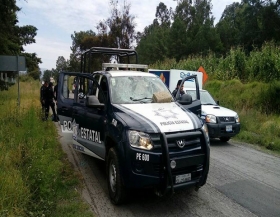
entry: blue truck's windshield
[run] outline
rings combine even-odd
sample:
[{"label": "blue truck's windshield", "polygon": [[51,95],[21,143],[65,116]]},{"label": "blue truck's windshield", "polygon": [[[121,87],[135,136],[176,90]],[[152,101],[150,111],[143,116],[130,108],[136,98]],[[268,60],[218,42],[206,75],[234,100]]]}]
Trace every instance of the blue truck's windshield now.
[{"label": "blue truck's windshield", "polygon": [[111,97],[112,103],[117,104],[125,104],[140,103],[138,102],[145,103],[151,103],[152,101],[153,94],[159,92],[167,92],[171,96],[169,91],[162,81],[158,77],[140,76],[119,76],[117,77],[112,77],[110,80],[110,87]]}]

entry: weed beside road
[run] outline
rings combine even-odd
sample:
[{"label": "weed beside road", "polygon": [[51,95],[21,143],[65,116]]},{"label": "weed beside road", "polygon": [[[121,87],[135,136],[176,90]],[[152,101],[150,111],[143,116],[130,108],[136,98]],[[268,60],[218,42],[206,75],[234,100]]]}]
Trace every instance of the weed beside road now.
[{"label": "weed beside road", "polygon": [[93,215],[88,206],[82,200],[78,191],[81,187],[81,181],[73,170],[61,148],[54,123],[50,121],[41,122],[41,106],[39,100],[39,94],[40,86],[39,82],[20,82],[20,106],[17,105],[17,85],[12,86],[8,91],[0,91],[0,194],[0,216],[91,216]]}]

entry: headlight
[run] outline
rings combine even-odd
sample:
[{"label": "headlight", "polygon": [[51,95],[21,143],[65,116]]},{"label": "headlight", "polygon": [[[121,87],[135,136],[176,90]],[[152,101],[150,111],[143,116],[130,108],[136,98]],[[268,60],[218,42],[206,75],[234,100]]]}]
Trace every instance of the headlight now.
[{"label": "headlight", "polygon": [[128,132],[130,145],[133,147],[147,150],[151,150],[153,147],[152,143],[149,135],[145,133],[136,131],[130,131]]},{"label": "headlight", "polygon": [[240,123],[240,120],[238,115],[235,116],[236,123]]},{"label": "headlight", "polygon": [[202,127],[202,129],[205,133],[207,141],[209,142],[210,141],[209,136],[208,129],[206,124],[205,123]]},{"label": "headlight", "polygon": [[205,121],[207,123],[217,123],[216,116],[214,115],[209,115],[211,114],[207,115],[206,114]]}]

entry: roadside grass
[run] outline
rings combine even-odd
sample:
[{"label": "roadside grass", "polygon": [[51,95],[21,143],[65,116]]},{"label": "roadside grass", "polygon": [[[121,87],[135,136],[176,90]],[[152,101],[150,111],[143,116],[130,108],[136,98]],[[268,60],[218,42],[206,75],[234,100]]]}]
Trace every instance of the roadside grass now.
[{"label": "roadside grass", "polygon": [[280,120],[279,116],[275,115],[265,115],[262,113],[254,111],[247,112],[241,111],[239,114],[241,121],[241,130],[239,134],[235,137],[238,141],[246,142],[252,144],[256,144],[263,148],[280,154]]},{"label": "roadside grass", "polygon": [[38,81],[20,82],[20,106],[17,106],[17,85],[10,87],[8,91],[0,91],[0,196],[0,216],[55,216],[59,217],[66,216],[93,216],[89,207],[80,197],[79,191],[82,187],[81,180],[69,162],[60,145],[55,125],[51,121],[41,122],[41,106],[39,100],[39,95],[40,85]]}]

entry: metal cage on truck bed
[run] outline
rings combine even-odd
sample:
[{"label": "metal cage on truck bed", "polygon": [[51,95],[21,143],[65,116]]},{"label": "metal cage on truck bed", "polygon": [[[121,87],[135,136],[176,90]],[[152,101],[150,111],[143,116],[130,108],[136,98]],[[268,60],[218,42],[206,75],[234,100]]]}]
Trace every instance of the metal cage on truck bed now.
[{"label": "metal cage on truck bed", "polygon": [[133,60],[134,64],[138,64],[138,55],[136,51],[132,49],[121,49],[117,48],[97,47],[93,47],[83,52],[83,53],[81,57],[81,71],[82,73],[86,72],[90,72],[90,70],[92,65],[92,61],[94,57],[95,56],[93,55],[114,56],[118,63],[129,64],[133,63],[132,62]]}]

